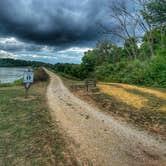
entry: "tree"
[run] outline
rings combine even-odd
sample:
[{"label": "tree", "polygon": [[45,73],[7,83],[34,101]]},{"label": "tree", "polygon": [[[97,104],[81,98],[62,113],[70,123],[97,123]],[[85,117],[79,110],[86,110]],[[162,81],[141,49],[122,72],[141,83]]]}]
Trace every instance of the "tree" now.
[{"label": "tree", "polygon": [[155,26],[161,25],[165,25],[166,23],[166,0],[152,0],[148,2],[147,3],[148,14],[151,18],[151,23]]},{"label": "tree", "polygon": [[160,30],[161,45],[163,48],[164,44],[165,29],[166,17],[166,0],[135,0],[139,5],[141,7],[140,14],[138,12],[139,20],[139,24],[141,28],[142,28],[146,35],[144,36],[147,38],[147,42],[148,42],[151,54],[152,55],[154,55],[154,40],[153,35],[152,33],[154,28],[158,28],[159,32]]},{"label": "tree", "polygon": [[115,63],[119,57],[121,55],[116,54],[118,53],[116,52],[118,47],[115,45],[117,44],[115,44],[110,41],[104,40],[106,41],[102,41],[98,42],[96,47],[98,48],[96,48],[97,54],[97,59],[99,60],[96,60],[100,62],[96,64],[98,65],[101,64],[106,61],[110,61],[111,63]]},{"label": "tree", "polygon": [[137,5],[138,11],[136,13],[138,20],[139,27],[141,28],[144,34],[146,34],[147,41],[148,45],[146,46],[148,46],[150,51],[150,55],[152,56],[154,55],[153,40],[152,34],[151,32],[153,28],[151,20],[151,16],[149,12],[147,6],[147,2],[148,4],[149,0],[135,0],[135,2]]},{"label": "tree", "polygon": [[105,41],[107,40],[103,41],[99,41],[96,45],[96,49],[98,53],[98,58],[100,62],[100,63],[104,62],[107,58],[110,52],[111,47],[112,43],[109,41]]},{"label": "tree", "polygon": [[138,52],[137,39],[133,37],[131,38],[126,39],[124,45],[124,49],[128,51],[128,53],[129,51],[131,55],[134,56],[133,54],[139,55],[138,54]]},{"label": "tree", "polygon": [[85,52],[85,54],[83,58],[82,59],[82,64],[81,64],[83,69],[87,71],[88,72],[92,72],[94,69],[96,65],[96,55],[94,51],[92,50],[88,50],[90,51]]},{"label": "tree", "polygon": [[160,27],[160,29],[161,41],[162,47],[164,44],[164,39],[166,32],[165,34],[166,18],[166,0],[152,0],[146,4],[147,6],[148,11],[147,15],[149,15],[151,20],[151,24],[155,27]]},{"label": "tree", "polygon": [[[111,18],[111,24],[113,21],[113,24],[109,26],[99,24],[102,28],[104,33],[109,34],[111,34],[117,38],[118,38],[124,42],[125,44],[125,40],[133,38],[136,39],[138,38],[137,31],[138,23],[137,15],[133,12],[129,11],[132,10],[128,8],[128,5],[126,1],[122,0],[116,0],[116,2],[112,3],[112,5],[110,7],[110,12],[109,14]],[[135,41],[138,41],[136,40],[128,40],[129,43],[130,41],[131,50],[126,49],[128,56],[137,58],[136,57],[138,56],[137,51],[135,47]]]}]

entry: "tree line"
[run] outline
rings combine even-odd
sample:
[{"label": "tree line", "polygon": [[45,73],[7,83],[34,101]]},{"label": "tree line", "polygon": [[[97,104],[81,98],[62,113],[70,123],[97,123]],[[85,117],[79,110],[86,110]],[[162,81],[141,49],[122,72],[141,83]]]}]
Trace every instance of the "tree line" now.
[{"label": "tree line", "polygon": [[0,59],[0,67],[27,67],[25,66],[30,67],[37,68],[42,66],[45,67],[50,67],[51,69],[52,65],[51,64],[40,62],[32,61],[18,60],[11,59],[7,58],[2,58],[4,59]]}]

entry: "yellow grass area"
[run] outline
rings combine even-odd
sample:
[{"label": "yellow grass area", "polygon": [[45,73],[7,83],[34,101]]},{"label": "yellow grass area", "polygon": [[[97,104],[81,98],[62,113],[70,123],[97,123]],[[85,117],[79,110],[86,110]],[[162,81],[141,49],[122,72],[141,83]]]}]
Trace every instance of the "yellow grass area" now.
[{"label": "yellow grass area", "polygon": [[110,95],[114,97],[118,100],[120,100],[125,103],[134,107],[138,109],[140,109],[145,106],[144,105],[148,103],[148,100],[146,98],[142,97],[141,97],[138,95],[133,94],[126,91],[122,88],[117,87],[113,86],[112,87],[110,83],[109,85],[103,84],[99,84],[97,85],[102,92],[106,94]]},{"label": "yellow grass area", "polygon": [[133,89],[138,90],[142,92],[151,94],[163,100],[166,100],[166,93],[160,91],[147,88],[140,87],[133,85],[124,84],[118,83],[112,83],[109,85],[113,84],[111,85],[119,85],[124,88],[131,89]]},{"label": "yellow grass area", "polygon": [[166,105],[161,107],[160,106],[160,110],[164,112],[166,112]]}]

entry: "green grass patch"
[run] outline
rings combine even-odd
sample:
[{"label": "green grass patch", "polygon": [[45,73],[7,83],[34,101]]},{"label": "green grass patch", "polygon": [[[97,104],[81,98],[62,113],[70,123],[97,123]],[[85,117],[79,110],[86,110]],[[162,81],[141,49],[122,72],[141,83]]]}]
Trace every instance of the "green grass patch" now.
[{"label": "green grass patch", "polygon": [[52,124],[50,115],[47,107],[45,95],[47,85],[46,81],[42,83],[38,83],[32,86],[29,92],[29,97],[25,99],[25,89],[21,86],[10,88],[0,88],[0,166],[8,166],[15,165],[19,166],[26,165],[39,165],[43,166],[50,165],[65,165],[66,161],[63,154],[65,150],[65,144],[61,134],[60,134],[58,126],[56,124]]}]

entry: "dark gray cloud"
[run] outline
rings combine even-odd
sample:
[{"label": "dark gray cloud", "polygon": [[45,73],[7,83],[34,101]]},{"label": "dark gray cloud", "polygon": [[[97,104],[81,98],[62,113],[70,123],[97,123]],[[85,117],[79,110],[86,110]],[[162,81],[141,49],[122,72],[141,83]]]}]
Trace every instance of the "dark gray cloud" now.
[{"label": "dark gray cloud", "polygon": [[110,36],[115,41],[115,36],[104,35],[101,28],[99,24],[107,25],[111,28],[116,28],[115,22],[112,21],[110,15],[110,9],[109,7],[113,4],[117,4],[118,1],[126,3],[127,2],[132,2],[128,0],[0,0],[0,58],[9,57],[16,59],[34,60],[52,63],[61,62],[69,62],[80,63],[84,52],[91,48],[95,47],[97,40],[108,39]]},{"label": "dark gray cloud", "polygon": [[13,37],[10,37],[6,38],[0,38],[0,50],[8,51],[13,52],[28,51],[38,51],[42,50],[42,49],[44,46],[31,43],[28,43],[22,42]]},{"label": "dark gray cloud", "polygon": [[12,36],[16,37],[25,41],[30,41],[41,44],[56,45],[63,45],[84,43],[87,41],[93,41],[98,39],[101,35],[98,28],[97,23],[104,19],[107,14],[107,8],[109,0],[72,0],[68,1],[64,0],[16,0],[18,1],[10,0],[0,0],[0,32],[1,36]]}]

